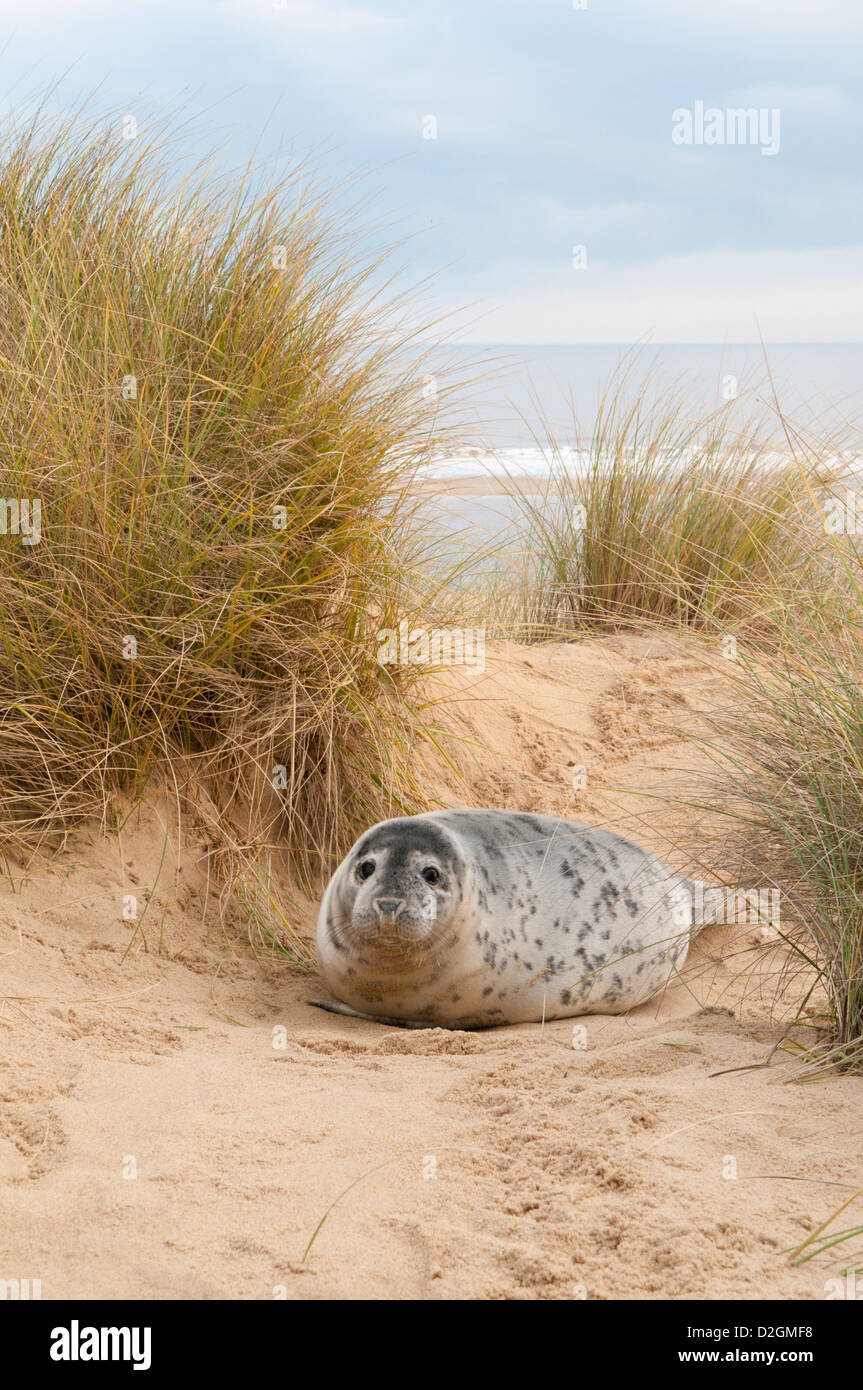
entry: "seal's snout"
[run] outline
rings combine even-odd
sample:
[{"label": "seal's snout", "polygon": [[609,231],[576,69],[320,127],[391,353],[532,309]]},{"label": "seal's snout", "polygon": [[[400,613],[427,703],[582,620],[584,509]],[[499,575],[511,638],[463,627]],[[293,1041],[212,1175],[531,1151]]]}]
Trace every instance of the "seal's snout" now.
[{"label": "seal's snout", "polygon": [[395,924],[405,905],[404,899],[386,898],[376,898],[374,904],[379,922],[383,924]]}]

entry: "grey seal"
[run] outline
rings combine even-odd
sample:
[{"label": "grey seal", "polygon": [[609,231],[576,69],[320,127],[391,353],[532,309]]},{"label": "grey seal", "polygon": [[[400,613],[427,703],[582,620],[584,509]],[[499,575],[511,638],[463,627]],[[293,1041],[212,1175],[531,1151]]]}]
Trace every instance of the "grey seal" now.
[{"label": "grey seal", "polygon": [[612,832],[548,816],[488,809],[442,810],[378,823],[360,837],[331,878],[322,901],[317,925],[317,956],[321,977],[337,1002],[309,1000],[324,1009],[402,1026],[471,1029],[593,1013],[620,1014],[663,990],[687,957],[692,924],[693,881],[672,870],[654,855]]}]

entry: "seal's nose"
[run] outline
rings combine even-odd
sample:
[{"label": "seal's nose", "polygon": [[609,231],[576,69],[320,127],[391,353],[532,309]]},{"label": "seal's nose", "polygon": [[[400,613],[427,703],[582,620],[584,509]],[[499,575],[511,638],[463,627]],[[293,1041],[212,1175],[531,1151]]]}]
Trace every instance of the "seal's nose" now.
[{"label": "seal's nose", "polygon": [[377,898],[374,903],[380,921],[395,922],[400,912],[404,906],[404,899]]}]

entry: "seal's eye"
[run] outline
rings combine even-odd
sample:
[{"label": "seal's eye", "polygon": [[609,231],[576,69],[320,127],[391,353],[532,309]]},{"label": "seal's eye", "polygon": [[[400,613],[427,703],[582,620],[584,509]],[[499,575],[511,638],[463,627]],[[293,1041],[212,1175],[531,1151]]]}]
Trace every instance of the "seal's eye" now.
[{"label": "seal's eye", "polygon": [[440,873],[438,869],[430,865],[422,871],[422,877],[428,884],[433,885],[437,884],[440,880]]},{"label": "seal's eye", "polygon": [[357,870],[358,877],[362,880],[366,880],[372,876],[375,870],[375,861],[370,859],[361,862]]}]

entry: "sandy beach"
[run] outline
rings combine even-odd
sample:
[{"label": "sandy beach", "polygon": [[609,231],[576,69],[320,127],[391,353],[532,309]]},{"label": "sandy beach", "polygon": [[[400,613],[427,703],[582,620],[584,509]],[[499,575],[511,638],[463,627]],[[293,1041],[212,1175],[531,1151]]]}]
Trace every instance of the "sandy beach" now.
[{"label": "sandy beach", "polygon": [[285,1324],[268,1302],[589,1301],[598,1331],[626,1326],[628,1360],[659,1377],[686,1361],[808,1362],[826,1380],[848,1341],[821,1302],[863,1299],[863,354],[859,328],[863,254],[847,231],[858,162],[853,17],[802,6],[626,6],[576,5],[426,7],[329,0],[123,8],[92,0],[64,27],[23,6],[0,56],[8,71],[0,182],[0,1299],[33,1304],[16,1321],[25,1370],[80,1359],[210,1379],[284,1357]]},{"label": "sandy beach", "polygon": [[[7,1270],[42,1281],[43,1298],[713,1299],[823,1298],[829,1260],[793,1267],[785,1253],[812,1232],[856,1185],[863,1080],[851,1076],[806,1087],[783,1084],[788,1068],[744,1070],[765,1060],[783,1029],[770,1007],[781,957],[754,929],[698,938],[682,983],[626,1016],[585,1018],[481,1032],[407,1031],[321,1013],[306,1004],[315,980],[247,948],[240,925],[235,941],[209,939],[202,930],[201,844],[190,817],[179,832],[173,799],[153,796],[118,837],[86,836],[0,903],[0,950],[3,959],[2,1216]],[[688,812],[642,795],[675,791],[700,768],[671,727],[695,727],[721,685],[721,671],[680,637],[615,636],[531,649],[496,643],[483,675],[455,669],[427,690],[436,723],[459,737],[458,778],[429,750],[417,750],[439,804],[491,804],[546,811],[614,826],[660,852],[696,846],[704,831]],[[121,902],[130,881],[144,893],[157,879],[167,825],[170,851],[132,951]],[[572,766],[587,767],[588,786],[572,793]],[[307,902],[299,928],[311,936],[315,904]],[[586,1046],[573,1046],[575,1024],[584,1025]],[[316,1225],[335,1202],[304,1261]]]},{"label": "sandy beach", "polygon": [[465,498],[478,497],[502,497],[516,494],[545,494],[554,489],[553,481],[543,477],[517,476],[503,478],[490,472],[470,476],[449,478],[441,477],[420,477],[415,481],[414,490],[421,496],[444,496]]}]

